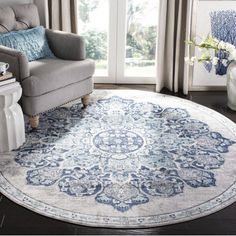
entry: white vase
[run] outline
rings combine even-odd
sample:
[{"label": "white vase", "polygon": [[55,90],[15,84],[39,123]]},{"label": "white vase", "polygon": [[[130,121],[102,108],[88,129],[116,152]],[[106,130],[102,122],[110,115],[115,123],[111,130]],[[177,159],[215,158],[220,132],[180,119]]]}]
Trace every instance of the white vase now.
[{"label": "white vase", "polygon": [[233,61],[229,66],[227,72],[227,85],[228,103],[228,107],[233,110],[236,111],[236,61]]}]

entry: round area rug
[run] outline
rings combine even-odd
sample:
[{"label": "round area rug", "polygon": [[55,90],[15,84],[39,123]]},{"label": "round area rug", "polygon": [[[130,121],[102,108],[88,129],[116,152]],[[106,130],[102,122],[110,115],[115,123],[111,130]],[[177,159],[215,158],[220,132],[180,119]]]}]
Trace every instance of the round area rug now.
[{"label": "round area rug", "polygon": [[236,125],[227,118],[212,110],[192,102],[174,97],[147,92],[133,91],[108,91],[100,90],[92,93],[92,103],[84,110],[80,102],[61,107],[41,115],[39,130],[31,130],[28,126],[26,131],[27,141],[23,146],[14,152],[1,155],[0,162],[0,188],[1,192],[16,203],[43,215],[69,222],[90,226],[126,228],[133,227],[150,227],[186,221],[208,215],[221,209],[233,203],[236,199]]}]

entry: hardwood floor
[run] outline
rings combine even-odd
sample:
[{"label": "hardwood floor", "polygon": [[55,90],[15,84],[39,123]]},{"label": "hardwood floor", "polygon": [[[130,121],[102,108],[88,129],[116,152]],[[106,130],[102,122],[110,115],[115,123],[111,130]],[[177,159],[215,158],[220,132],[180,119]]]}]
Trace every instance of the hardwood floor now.
[{"label": "hardwood floor", "polygon": [[131,89],[134,90],[139,90],[146,91],[155,92],[155,85],[133,85],[128,84],[124,85],[126,84],[121,85],[123,84],[118,85],[114,84],[95,84],[95,89],[110,89],[127,90]]},{"label": "hardwood floor", "polygon": [[[40,215],[26,209],[14,203],[2,195],[0,198],[0,234],[68,234],[90,234],[90,235],[94,234],[98,235],[103,234],[115,235],[130,234],[135,234],[139,235],[148,234],[176,234],[181,235],[198,234],[236,234],[236,203],[216,213],[199,219],[173,225],[144,229],[116,229],[96,228],[80,226],[67,223],[51,219]],[[227,108],[226,104],[227,100],[226,96],[226,92],[191,92],[187,97],[180,94],[173,94],[163,89],[162,93],[169,94],[185,98],[211,108],[219,112],[236,122],[236,113]],[[150,91],[155,91],[155,86],[149,85],[110,85],[99,84],[95,85],[95,89],[130,89]]]}]

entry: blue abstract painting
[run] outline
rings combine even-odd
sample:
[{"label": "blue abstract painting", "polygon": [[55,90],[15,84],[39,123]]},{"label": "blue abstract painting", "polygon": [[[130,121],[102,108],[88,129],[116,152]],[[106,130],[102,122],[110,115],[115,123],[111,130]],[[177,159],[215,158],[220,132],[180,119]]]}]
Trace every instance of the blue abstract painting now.
[{"label": "blue abstract painting", "polygon": [[[212,36],[216,38],[220,41],[222,41],[227,42],[236,46],[236,11],[234,10],[222,10],[220,11],[214,11],[210,13],[211,25],[211,30]],[[225,75],[227,71],[227,67],[229,67],[222,64],[222,59],[228,59],[229,55],[226,53],[222,51],[220,51],[216,56],[220,58],[221,60],[219,60],[217,65],[215,67],[217,76],[218,75]],[[209,65],[209,63],[204,67],[210,72],[212,68],[212,65]]]}]

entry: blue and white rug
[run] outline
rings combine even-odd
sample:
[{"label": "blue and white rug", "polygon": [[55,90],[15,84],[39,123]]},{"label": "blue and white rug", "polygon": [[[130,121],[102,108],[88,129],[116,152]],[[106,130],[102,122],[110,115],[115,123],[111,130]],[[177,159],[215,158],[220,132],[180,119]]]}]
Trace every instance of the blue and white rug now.
[{"label": "blue and white rug", "polygon": [[32,131],[27,126],[27,142],[15,152],[3,154],[0,159],[0,188],[1,192],[18,204],[46,216],[78,224],[102,227],[149,227],[176,223],[201,217],[217,211],[233,203],[236,199],[236,124],[214,111],[186,100],[174,97],[145,92],[123,91],[95,91],[92,96],[92,104],[83,111],[81,103],[70,104],[45,113],[41,116],[40,125],[38,131]]}]

